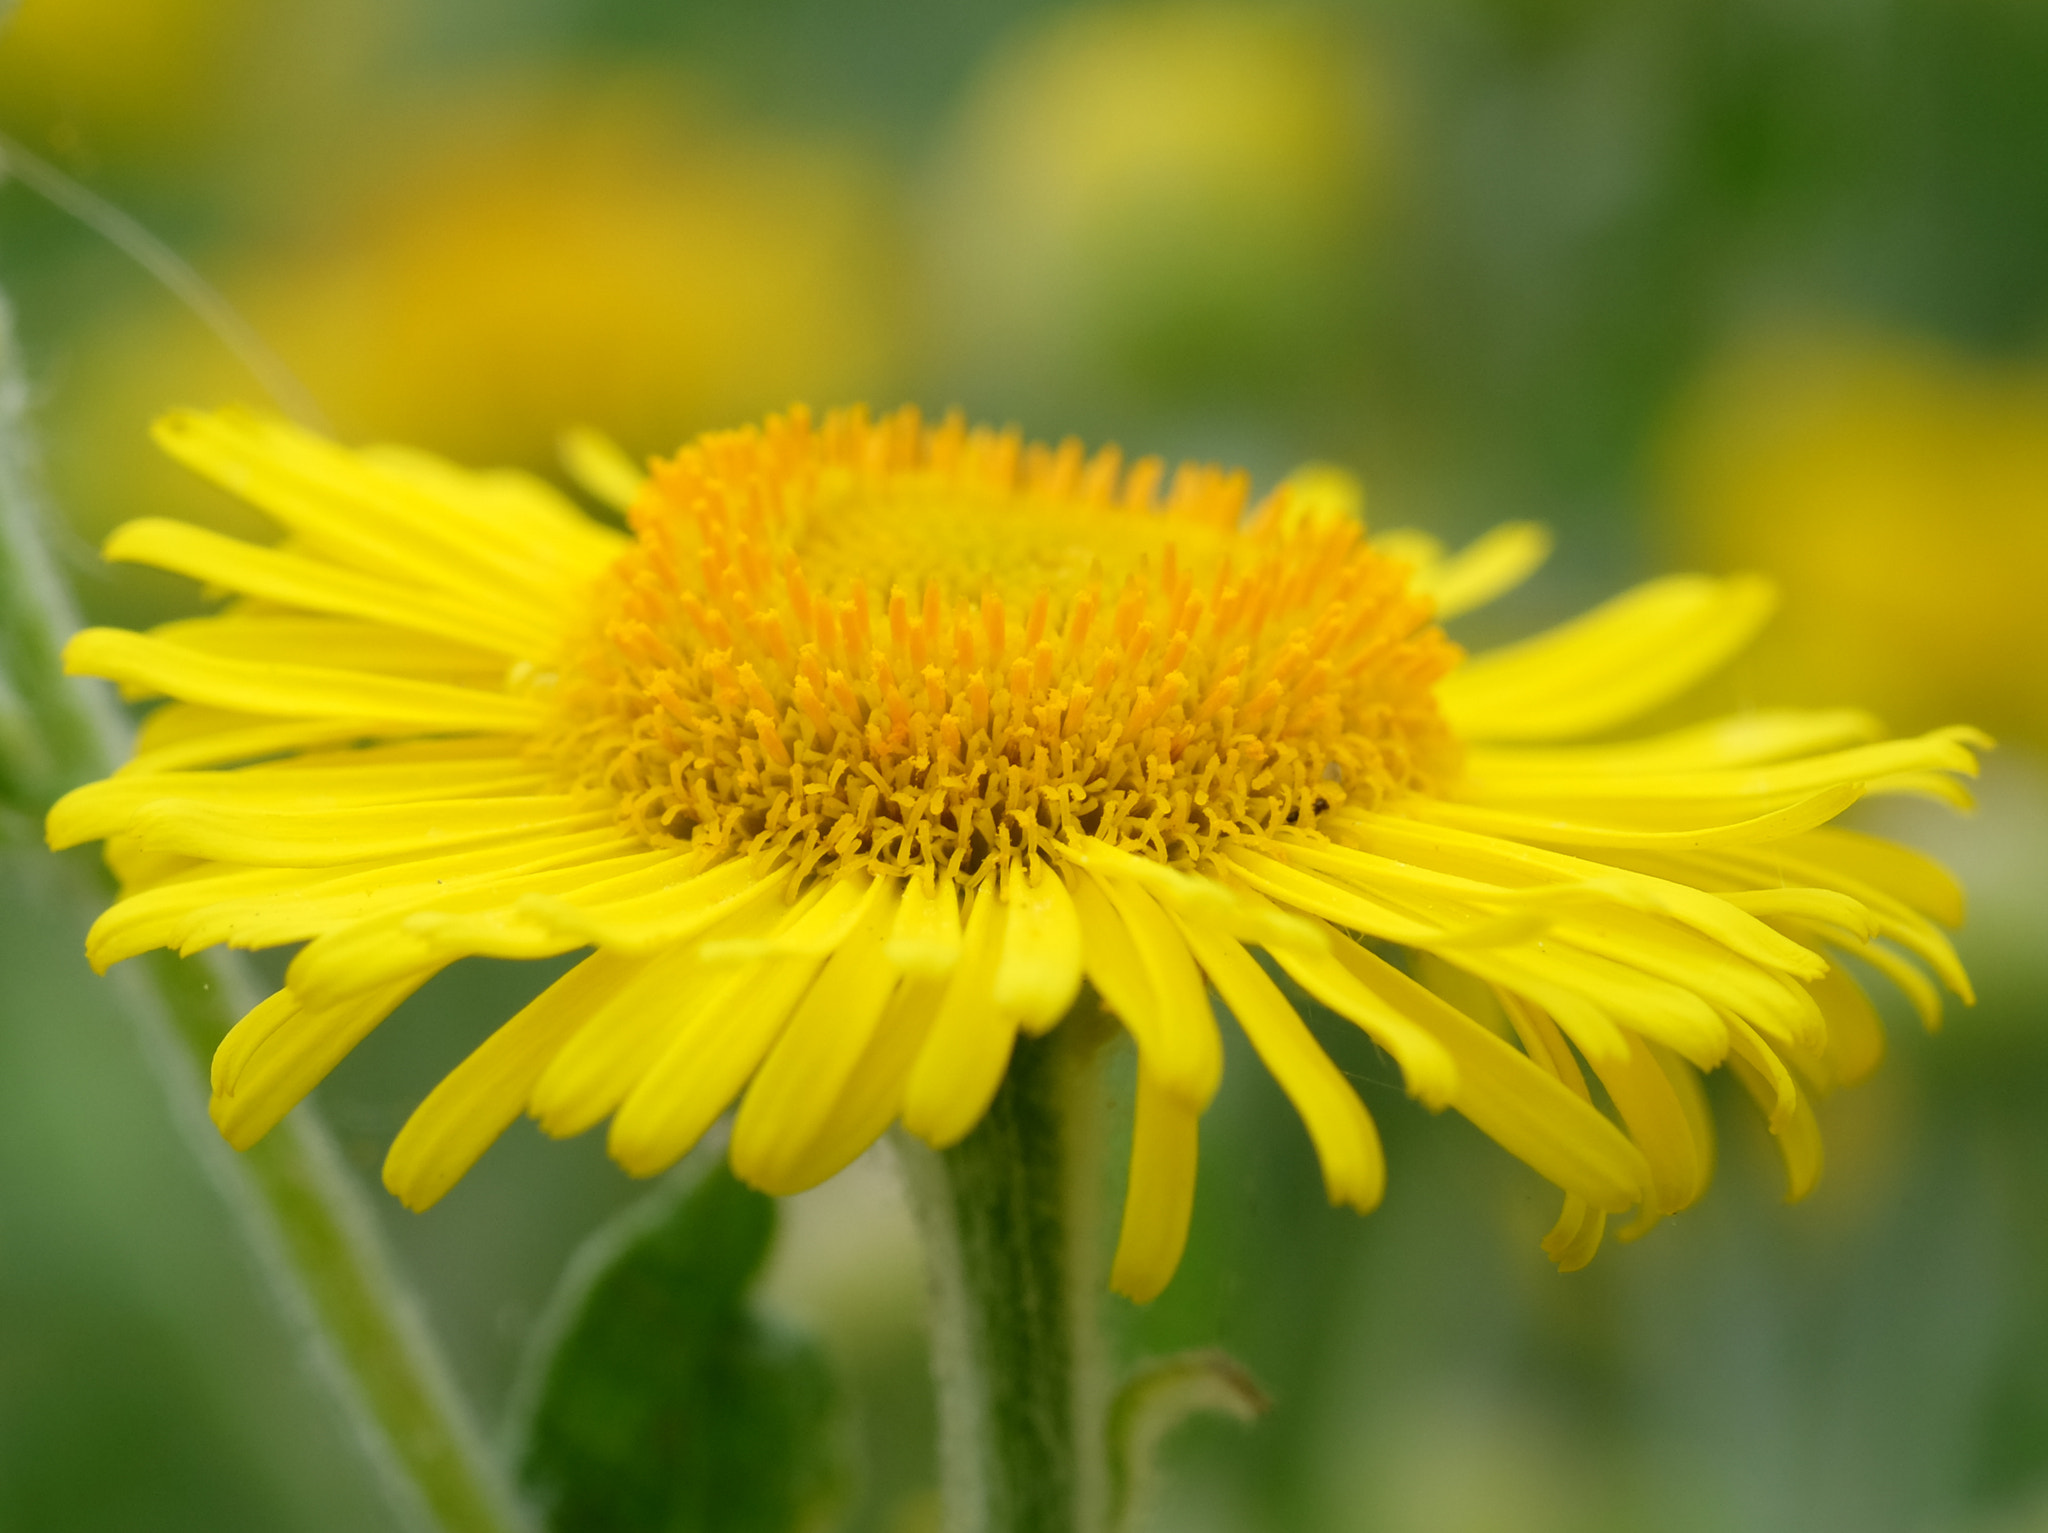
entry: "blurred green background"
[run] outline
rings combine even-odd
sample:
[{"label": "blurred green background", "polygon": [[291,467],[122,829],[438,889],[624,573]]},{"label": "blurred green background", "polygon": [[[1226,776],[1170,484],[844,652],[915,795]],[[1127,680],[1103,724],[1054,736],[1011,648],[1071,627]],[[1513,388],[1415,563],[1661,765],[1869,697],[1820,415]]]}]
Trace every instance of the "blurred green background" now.
[{"label": "blurred green background", "polygon": [[[1976,819],[1892,809],[1880,823],[1955,865],[1975,897],[1962,945],[1983,997],[1932,1041],[1894,1010],[1889,1067],[1823,1109],[1830,1170],[1806,1206],[1783,1209],[1763,1129],[1726,1112],[1718,1187],[1699,1208],[1561,1278],[1536,1249],[1552,1196],[1458,1121],[1428,1119],[1354,1039],[1326,1034],[1380,1117],[1393,1169],[1386,1207],[1366,1221],[1323,1208],[1307,1143],[1265,1075],[1237,1057],[1208,1126],[1194,1240],[1174,1287],[1145,1312],[1110,1301],[1131,1353],[1221,1341],[1279,1402],[1256,1428],[1197,1423],[1174,1442],[1154,1529],[1427,1533],[1503,1530],[2048,1530],[2048,952],[2048,447],[2048,7],[2035,0],[1477,0],[1059,6],[1004,0],[499,0],[25,0],[0,34],[0,129],[142,219],[228,295],[348,439],[402,438],[467,461],[551,467],[558,430],[588,421],[642,453],[797,399],[920,403],[1279,474],[1305,458],[1356,466],[1376,525],[1417,525],[1455,542],[1507,517],[1546,519],[1561,535],[1554,567],[1459,637],[1514,634],[1673,563],[1776,574],[1789,609],[1714,702],[1859,701],[1906,729],[1966,718],[1999,732]],[[86,971],[74,881],[11,824],[0,899],[0,1528],[308,1532],[385,1526],[374,1482],[253,1272],[188,1137],[211,1131],[149,1077],[112,984]],[[144,510],[250,526],[152,455],[143,427],[162,408],[258,397],[238,361],[127,258],[18,186],[0,186],[0,281],[20,311],[48,480],[77,537],[64,552],[90,619],[140,624],[190,609],[195,594],[171,578],[98,566],[92,543]],[[788,1205],[769,1298],[823,1333],[848,1382],[865,1471],[845,1527],[891,1533],[935,1528],[918,1260],[885,1156]],[[526,1336],[578,1240],[638,1194],[590,1140],[555,1146],[521,1127],[428,1216],[373,1196],[480,1413],[503,1410]],[[473,961],[436,980],[318,1093],[367,1186],[397,1125],[440,1072],[552,974]]]}]

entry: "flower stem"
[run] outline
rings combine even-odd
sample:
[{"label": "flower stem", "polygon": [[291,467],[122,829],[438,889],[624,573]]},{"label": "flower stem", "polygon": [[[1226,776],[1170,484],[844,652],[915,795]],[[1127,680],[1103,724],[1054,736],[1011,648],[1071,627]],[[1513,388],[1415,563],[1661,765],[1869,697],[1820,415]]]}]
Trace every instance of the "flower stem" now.
[{"label": "flower stem", "polygon": [[[148,1059],[169,1096],[175,1117],[237,1218],[285,1312],[304,1336],[407,1526],[439,1533],[512,1533],[526,1525],[507,1479],[487,1454],[448,1373],[388,1262],[366,1203],[311,1104],[303,1104],[261,1144],[239,1157],[215,1133],[203,1114],[209,1056],[250,997],[239,965],[216,953],[191,962],[158,953],[123,966],[115,974]],[[109,771],[126,752],[126,726],[103,687],[61,677],[57,655],[78,621],[45,539],[58,534],[39,500],[25,426],[27,390],[16,356],[11,314],[0,294],[0,820],[35,823],[59,792]],[[104,870],[72,857],[64,864],[81,903],[101,907],[113,892]]]},{"label": "flower stem", "polygon": [[1097,1163],[1091,1093],[1104,1022],[1092,996],[1087,996],[1047,1038],[1021,1040],[990,1111],[968,1138],[941,1155],[900,1137],[906,1180],[924,1237],[930,1274],[932,1366],[938,1395],[942,1486],[947,1533],[1098,1533],[1105,1516],[1104,1402],[1094,1241]]}]

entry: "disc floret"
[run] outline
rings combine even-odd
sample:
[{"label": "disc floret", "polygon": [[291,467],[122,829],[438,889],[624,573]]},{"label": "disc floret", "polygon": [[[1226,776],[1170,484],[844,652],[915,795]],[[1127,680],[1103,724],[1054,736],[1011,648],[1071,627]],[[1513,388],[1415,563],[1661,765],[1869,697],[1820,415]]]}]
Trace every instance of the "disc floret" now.
[{"label": "disc floret", "polygon": [[651,844],[689,843],[715,858],[744,852],[789,862],[797,878],[854,870],[975,885],[1082,834],[1164,863],[1201,866],[1224,840],[1304,826],[1343,802],[1366,805],[1444,780],[1456,756],[1431,691],[1458,658],[1400,563],[1371,549],[1353,517],[1329,514],[1284,486],[1247,517],[1244,476],[1189,464],[1168,479],[1159,460],[1024,443],[1019,436],[901,411],[875,421],[856,409],[814,420],[801,409],[755,428],[707,436],[658,468],[630,515],[638,540],[607,578],[593,629],[564,671],[551,753],[582,790],[617,800],[625,824]]}]

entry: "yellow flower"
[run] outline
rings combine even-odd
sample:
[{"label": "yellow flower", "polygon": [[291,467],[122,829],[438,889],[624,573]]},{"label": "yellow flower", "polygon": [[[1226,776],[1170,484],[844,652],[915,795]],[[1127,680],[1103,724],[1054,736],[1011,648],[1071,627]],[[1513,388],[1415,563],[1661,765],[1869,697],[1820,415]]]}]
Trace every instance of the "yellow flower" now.
[{"label": "yellow flower", "polygon": [[1358,237],[1381,200],[1388,158],[1385,95],[1349,35],[1301,12],[1271,7],[1204,1],[1075,7],[1022,30],[979,71],[941,153],[929,228],[938,339],[957,362],[1044,384],[1079,370],[1185,389],[1193,364],[1212,377],[1241,376],[1247,364],[1295,377],[1337,300],[1359,284]]},{"label": "yellow flower", "polygon": [[1994,728],[2048,747],[2048,689],[2041,684],[2039,656],[2048,652],[2048,610],[2039,599],[2039,572],[2048,565],[2048,368],[1980,363],[1928,343],[1894,336],[1816,333],[1776,335],[1729,358],[1707,378],[1678,422],[1668,463],[1668,498],[1679,539],[1690,553],[1764,569],[1785,585],[1791,610],[1768,650],[1770,679],[1781,688],[1815,688],[1870,704],[1905,722],[1931,721],[1956,707]]},{"label": "yellow flower", "polygon": [[[431,1205],[521,1111],[563,1136],[608,1120],[611,1153],[637,1175],[671,1165],[738,1099],[729,1153],[739,1175],[778,1194],[830,1177],[895,1121],[939,1147],[965,1137],[997,1092],[1017,1037],[1053,1029],[1088,981],[1136,1042],[1139,1078],[1129,1192],[1112,1282],[1137,1299],[1158,1293],[1180,1259],[1194,1190],[1198,1122],[1223,1068],[1212,987],[1303,1116],[1333,1201],[1370,1210],[1385,1178],[1372,1120],[1300,1018],[1281,979],[1366,1031],[1428,1106],[1452,1105],[1566,1193],[1548,1249],[1566,1267],[1589,1259],[1609,1215],[1640,1205],[1639,1228],[1700,1194],[1713,1156],[1699,1073],[1727,1062],[1765,1110],[1800,1194],[1820,1168],[1810,1096],[1870,1069],[1882,1047],[1872,1008],[1828,952],[1854,951],[1939,1015],[1922,962],[1965,997],[1968,984],[1937,924],[1961,918],[1954,883],[1913,852],[1824,824],[1864,792],[1961,793],[1948,774],[1974,771],[1968,730],[1874,744],[1866,717],[1842,711],[1743,715],[1647,740],[1582,746],[1685,690],[1749,639],[1771,602],[1754,580],[1659,579],[1553,632],[1468,662],[1434,623],[1518,579],[1540,553],[1534,529],[1508,528],[1450,560],[1412,536],[1392,552],[1364,541],[1346,481],[1320,470],[1283,485],[1248,514],[1245,477],[918,418],[798,412],[691,444],[637,488],[628,541],[524,476],[474,474],[395,448],[350,453],[289,426],[238,415],[176,416],[158,431],[170,453],[268,513],[287,538],[267,549],[165,519],[129,523],[106,549],[239,595],[223,613],[142,633],[89,629],[67,651],[70,669],[171,698],[147,718],[130,766],[61,800],[48,821],[54,846],[103,837],[125,893],[89,937],[97,965],[156,947],[307,945],[217,1052],[212,1115],[232,1143],[253,1143],[424,980],[463,956],[538,957],[595,949],[437,1086],[392,1146],[385,1182],[412,1207]],[[1497,1034],[1381,957],[1379,943],[1427,954],[1500,997]]]},{"label": "yellow flower", "polygon": [[415,115],[379,154],[358,157],[373,189],[329,215],[294,255],[247,264],[231,291],[345,431],[423,439],[493,462],[546,442],[565,419],[599,419],[624,442],[667,445],[694,431],[766,410],[799,392],[859,395],[896,375],[901,348],[904,268],[881,171],[851,148],[743,127],[704,104],[705,90],[687,76],[658,73],[553,80],[538,86],[500,80]]}]

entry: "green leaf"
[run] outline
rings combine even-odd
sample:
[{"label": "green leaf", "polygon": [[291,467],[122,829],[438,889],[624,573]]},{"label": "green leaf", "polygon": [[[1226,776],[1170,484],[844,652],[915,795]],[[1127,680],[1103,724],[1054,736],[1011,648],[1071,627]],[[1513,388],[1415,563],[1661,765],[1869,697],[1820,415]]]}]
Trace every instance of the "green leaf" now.
[{"label": "green leaf", "polygon": [[1165,1439],[1185,1421],[1198,1414],[1220,1414],[1248,1424],[1270,1409],[1269,1397],[1241,1364],[1220,1349],[1201,1349],[1146,1361],[1131,1372],[1112,1403],[1106,1428],[1111,1474],[1111,1526],[1119,1532],[1137,1526],[1155,1477],[1157,1451]]},{"label": "green leaf", "polygon": [[816,1346],[754,1312],[748,1294],[773,1242],[775,1201],[740,1185],[721,1163],[694,1181],[682,1180],[649,1198],[595,1238],[573,1265],[533,1368],[521,1472],[553,1529],[577,1533],[795,1533],[827,1524],[844,1484],[834,1382]]}]

